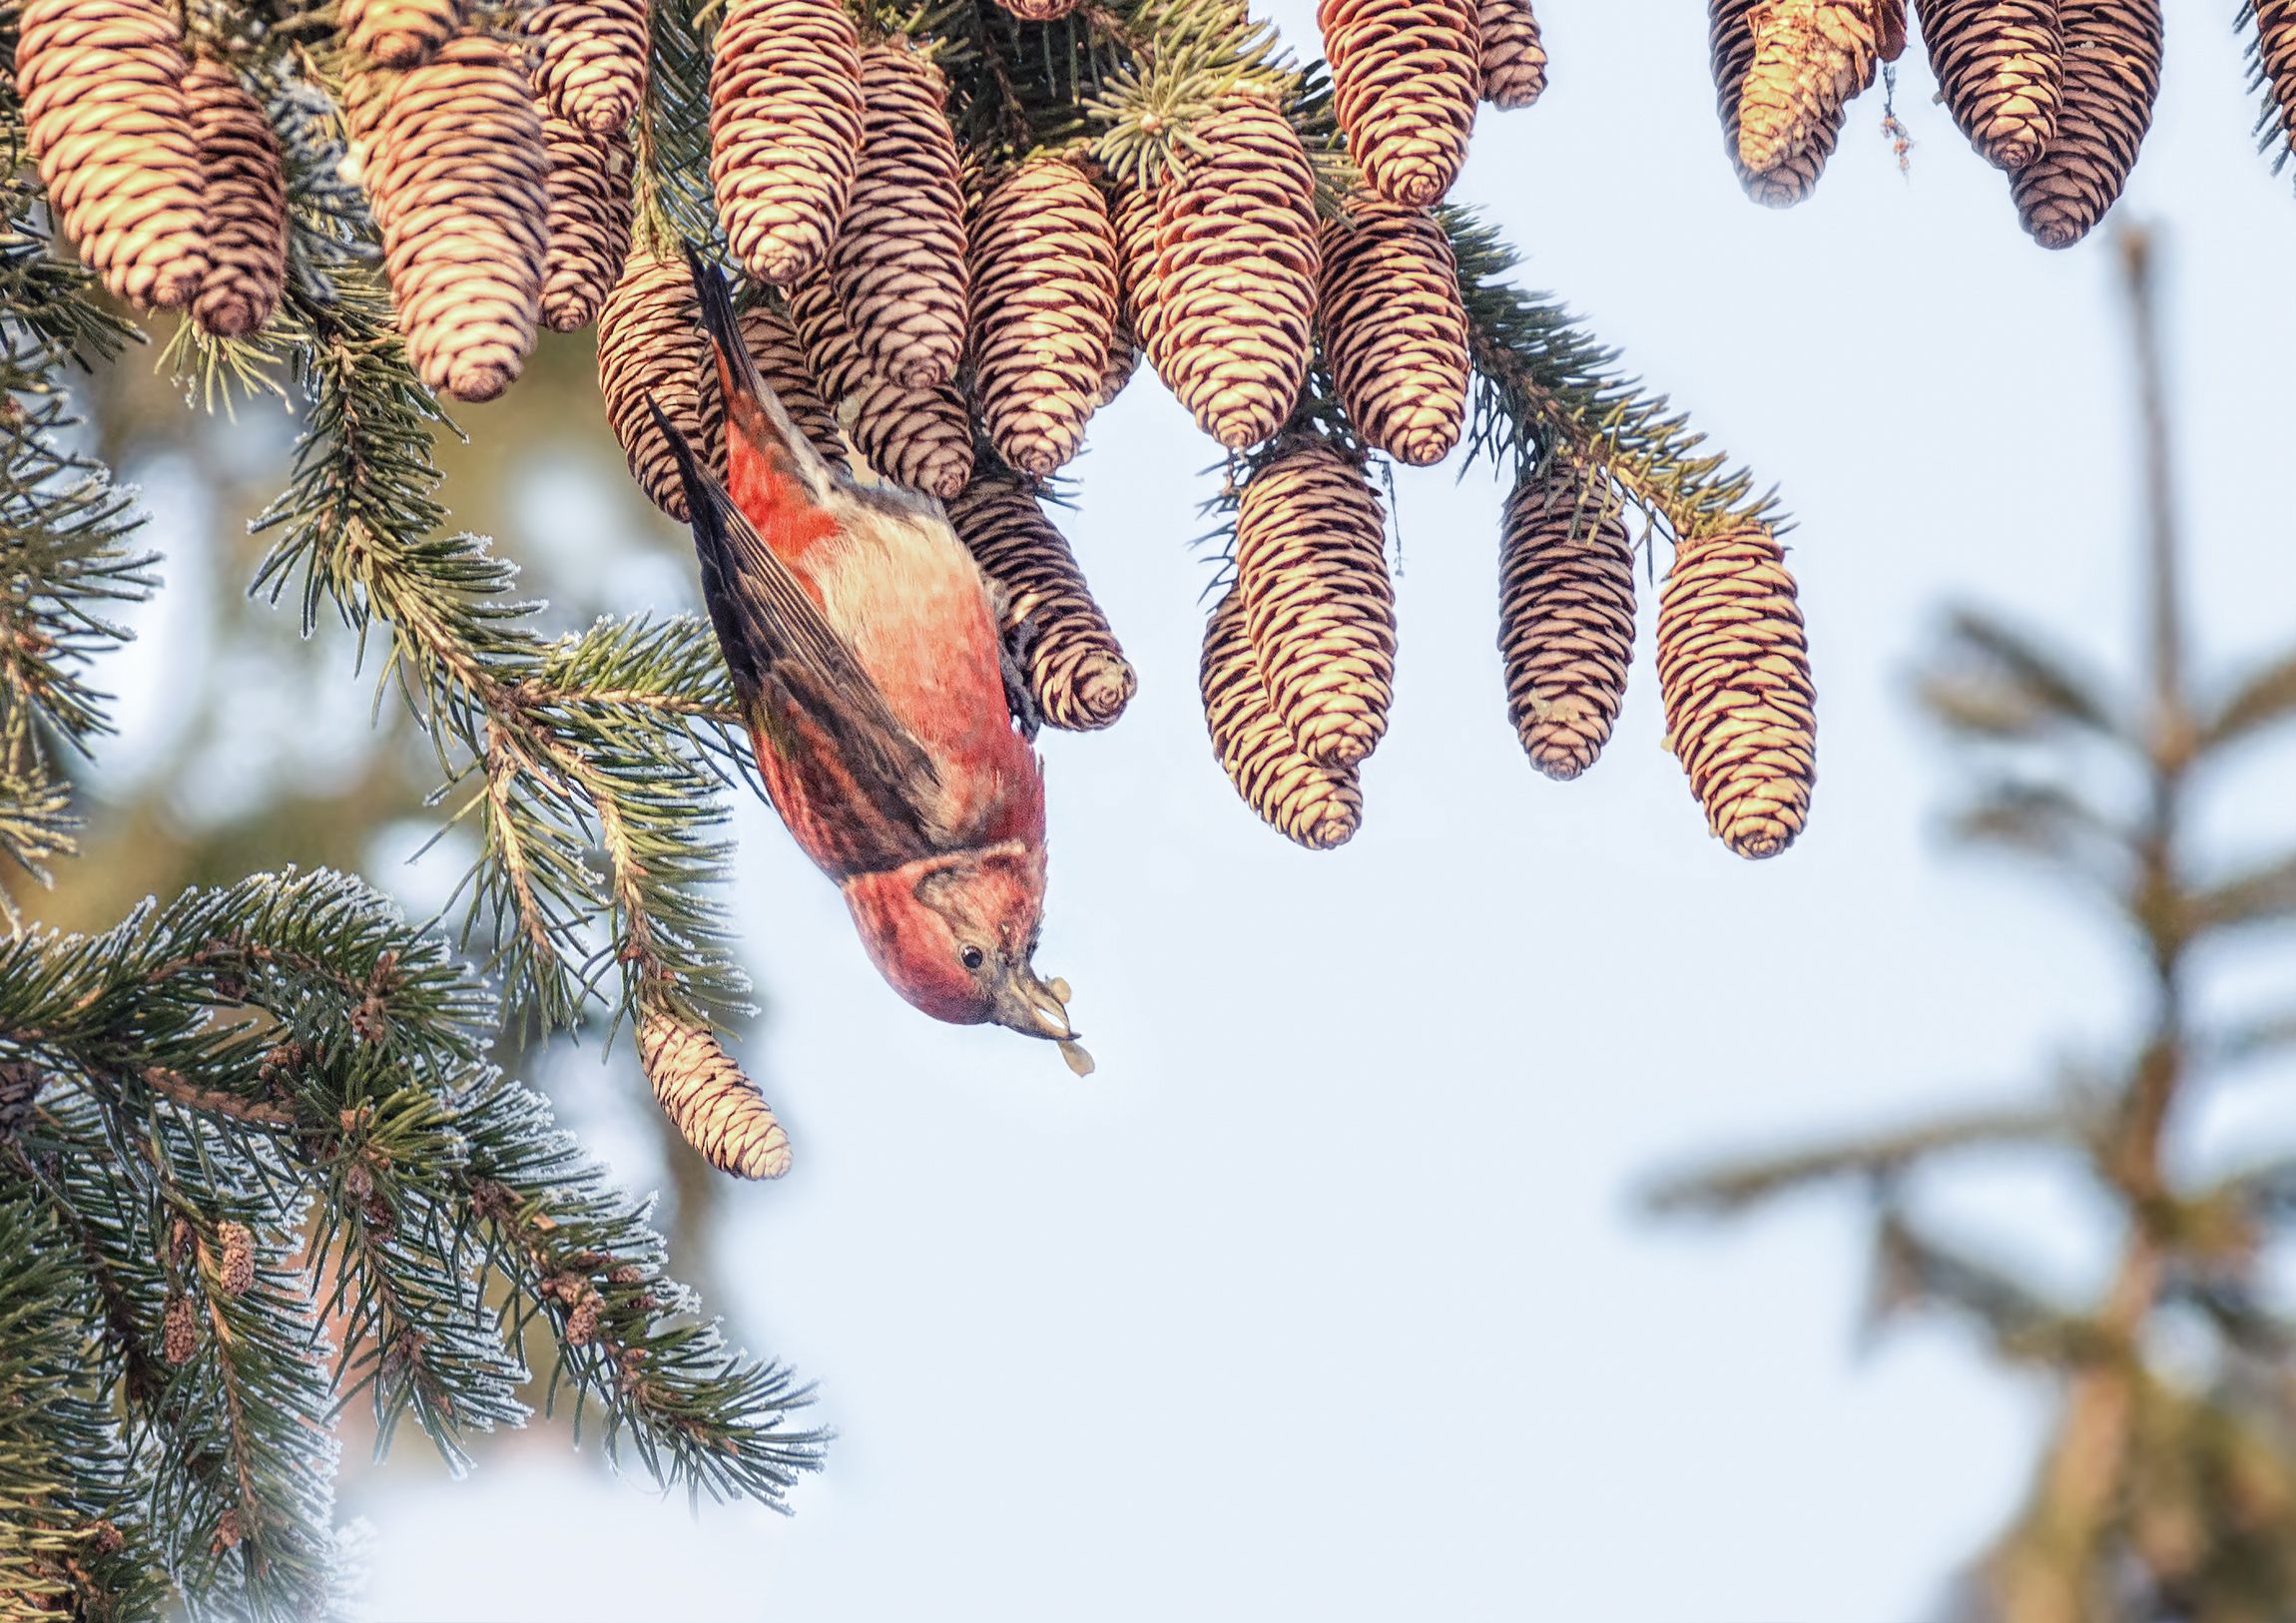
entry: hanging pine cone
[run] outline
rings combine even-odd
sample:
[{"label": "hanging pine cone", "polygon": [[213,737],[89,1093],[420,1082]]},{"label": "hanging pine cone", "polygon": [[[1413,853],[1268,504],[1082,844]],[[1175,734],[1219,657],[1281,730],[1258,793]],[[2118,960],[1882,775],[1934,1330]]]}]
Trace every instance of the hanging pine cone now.
[{"label": "hanging pine cone", "polygon": [[957,146],[944,109],[948,85],[940,70],[901,42],[873,45],[861,56],[865,131],[856,178],[832,260],[832,280],[863,362],[878,376],[905,387],[926,388],[952,382],[963,354],[967,303],[965,205]]},{"label": "hanging pine cone", "polygon": [[228,65],[204,57],[193,64],[184,88],[198,142],[205,188],[207,270],[191,310],[200,329],[214,336],[242,337],[260,330],[276,311],[286,287],[287,242],[286,181],[277,137],[265,112]]},{"label": "hanging pine cone", "polygon": [[642,104],[647,86],[648,22],[646,0],[549,0],[531,11],[526,28],[539,45],[533,85],[553,115],[595,136],[619,135]]},{"label": "hanging pine cone", "polygon": [[855,449],[878,476],[945,501],[956,496],[970,479],[973,467],[973,433],[963,397],[951,386],[909,390],[875,377],[861,359],[857,343],[845,323],[834,288],[825,276],[816,276],[791,290],[788,313],[804,346],[812,374]]},{"label": "hanging pine cone", "polygon": [[1348,220],[1325,223],[1319,300],[1326,359],[1348,418],[1368,443],[1409,465],[1437,463],[1456,445],[1464,426],[1469,374],[1466,321],[1453,252],[1443,229],[1429,213],[1365,198],[1350,202]]},{"label": "hanging pine cone", "polygon": [[1120,292],[1120,325],[1130,333],[1135,346],[1161,374],[1165,363],[1158,358],[1157,333],[1161,318],[1157,240],[1160,209],[1156,193],[1127,185],[1118,191],[1111,207],[1111,223],[1118,249]]},{"label": "hanging pine cone", "polygon": [[1396,639],[1393,591],[1384,554],[1384,515],[1377,496],[1356,463],[1322,438],[1302,438],[1286,445],[1250,477],[1239,504],[1236,534],[1236,588],[1274,712],[1307,758],[1330,768],[1352,767],[1372,755],[1385,731],[1392,688]]},{"label": "hanging pine cone", "polygon": [[1667,721],[1669,747],[1681,761],[1715,834],[1743,857],[1773,856],[1792,842],[1806,821],[1815,776],[1814,693],[1795,585],[1783,562],[1783,550],[1765,526],[1750,523],[1683,542],[1662,588],[1658,626],[1658,673]]},{"label": "hanging pine cone", "polygon": [[1837,105],[1832,117],[1815,120],[1801,146],[1782,149],[1773,168],[1766,171],[1749,170],[1742,157],[1741,122],[1742,92],[1757,51],[1751,15],[1764,0],[1709,0],[1711,63],[1726,151],[1748,196],[1767,207],[1784,208],[1801,202],[1813,190],[1839,139],[1843,109]]},{"label": "hanging pine cone", "polygon": [[[847,463],[844,440],[833,411],[824,400],[806,358],[804,347],[788,314],[759,295],[739,313],[738,328],[763,381],[772,389],[799,429],[833,467]],[[714,368],[707,368],[704,381],[705,415],[723,413]]]},{"label": "hanging pine cone", "polygon": [[2275,174],[2296,151],[2296,0],[2249,0],[2242,10],[2241,21],[2253,30],[2249,54],[2252,88],[2264,90],[2267,99],[2256,126],[2264,149],[2274,153]]},{"label": "hanging pine cone", "polygon": [[861,147],[862,109],[858,33],[840,0],[730,0],[716,38],[711,76],[711,170],[718,210],[736,259],[749,275],[786,286],[808,275],[824,263],[847,203]]},{"label": "hanging pine cone", "polygon": [[188,71],[178,10],[157,0],[23,0],[15,58],[16,83],[29,142],[50,205],[84,262],[115,295],[144,308],[176,308],[196,297],[207,271],[201,152],[184,83]]},{"label": "hanging pine cone", "polygon": [[426,63],[462,26],[461,0],[340,0],[337,27],[348,48],[380,67],[406,70]]},{"label": "hanging pine cone", "polygon": [[1481,84],[1475,0],[1320,0],[1318,11],[1338,116],[1350,154],[1370,187],[1388,201],[1411,206],[1432,206],[1446,194],[1464,160]]},{"label": "hanging pine cone", "polygon": [[2058,17],[2060,0],[1915,0],[1923,37],[1948,110],[1982,157],[2004,170],[2014,171],[2033,161],[2049,146],[2058,114],[2063,74],[2063,43]]},{"label": "hanging pine cone", "polygon": [[664,1112],[688,1143],[717,1169],[745,1179],[774,1179],[787,1174],[792,1160],[788,1136],[757,1088],[707,1027],[689,1023],[658,1007],[648,1006],[639,1024],[638,1043],[643,1068]]},{"label": "hanging pine cone", "polygon": [[1208,620],[1200,670],[1200,686],[1209,732],[1220,763],[1244,800],[1266,823],[1311,850],[1327,850],[1346,842],[1360,827],[1363,802],[1354,769],[1321,767],[1304,756],[1270,707],[1263,674],[1246,627],[1241,592],[1231,590]]},{"label": "hanging pine cone", "polygon": [[1201,123],[1195,132],[1202,151],[1184,177],[1163,189],[1158,212],[1156,274],[1152,292],[1140,306],[1151,360],[1202,428],[1229,449],[1245,449],[1273,435],[1289,416],[1308,373],[1319,257],[1313,174],[1297,133],[1275,109],[1248,99],[1230,104]]},{"label": "hanging pine cone", "polygon": [[541,310],[544,323],[555,331],[573,331],[592,322],[619,277],[630,253],[634,207],[631,152],[622,137],[596,135],[554,115],[543,126],[548,163],[547,257]]},{"label": "hanging pine cone", "polygon": [[2061,0],[2059,17],[2064,41],[2064,82],[2055,135],[2039,158],[2013,175],[2012,191],[2024,228],[2042,247],[2060,250],[2082,239],[2119,197],[2151,120],[2160,75],[2162,20],[2159,0]]},{"label": "hanging pine cone", "polygon": [[599,380],[606,416],[623,447],[632,476],[655,504],[672,518],[684,522],[690,517],[684,486],[667,441],[653,421],[654,405],[698,452],[717,440],[717,388],[712,380],[704,403],[704,377],[709,361],[689,270],[681,260],[640,251],[630,255],[620,279],[606,298],[598,316]]},{"label": "hanging pine cone", "polygon": [[1586,479],[1564,462],[1518,486],[1506,502],[1502,525],[1498,645],[1505,665],[1509,714],[1525,752],[1537,770],[1558,781],[1572,780],[1592,766],[1609,737],[1620,710],[1633,651],[1635,590],[1632,547],[1611,491],[1599,478]]},{"label": "hanging pine cone", "polygon": [[1113,402],[1121,393],[1136,370],[1141,356],[1140,346],[1130,324],[1129,312],[1120,305],[1108,355],[1092,405],[1095,413]]},{"label": "hanging pine cone", "polygon": [[1481,99],[1498,109],[1509,110],[1528,107],[1538,100],[1546,86],[1547,57],[1530,0],[1478,0],[1478,53]]},{"label": "hanging pine cone", "polygon": [[547,254],[548,163],[540,117],[523,72],[504,45],[475,33],[448,41],[429,62],[400,76],[388,87],[365,176],[382,237],[385,268],[410,362],[425,385],[467,402],[494,398],[516,378],[535,339]]},{"label": "hanging pine cone", "polygon": [[1753,57],[1741,83],[1738,109],[1740,166],[1747,172],[1763,175],[1791,161],[1792,155],[1809,149],[1821,128],[1839,129],[1847,102],[1873,84],[1884,51],[1883,22],[1873,0],[1763,0],[1747,14],[1753,37]]},{"label": "hanging pine cone", "polygon": [[1136,679],[1064,539],[1045,516],[1035,497],[1017,479],[986,473],[946,506],[949,520],[996,591],[1001,611],[1001,630],[1017,656],[1037,711],[1048,725],[1072,732],[1106,728],[1119,718],[1136,689]]},{"label": "hanging pine cone", "polygon": [[977,400],[987,435],[1007,464],[1037,477],[1048,476],[1077,454],[1108,363],[1117,310],[1116,242],[1102,193],[1073,165],[1059,158],[1038,158],[1018,166],[986,192],[972,230],[970,342]]}]

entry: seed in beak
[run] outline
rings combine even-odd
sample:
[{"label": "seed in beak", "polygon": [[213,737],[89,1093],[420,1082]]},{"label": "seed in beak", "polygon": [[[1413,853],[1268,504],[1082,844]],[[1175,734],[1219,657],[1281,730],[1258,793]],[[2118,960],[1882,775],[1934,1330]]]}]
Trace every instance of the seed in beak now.
[{"label": "seed in beak", "polygon": [[1095,1063],[1090,1055],[1079,1043],[1072,1039],[1060,1041],[1057,1046],[1063,1059],[1073,1074],[1080,1078],[1091,1075],[1095,1069]]}]

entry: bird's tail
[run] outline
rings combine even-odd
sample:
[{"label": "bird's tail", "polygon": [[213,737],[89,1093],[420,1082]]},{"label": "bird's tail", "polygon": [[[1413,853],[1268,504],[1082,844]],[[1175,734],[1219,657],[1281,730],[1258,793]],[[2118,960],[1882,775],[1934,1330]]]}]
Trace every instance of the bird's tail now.
[{"label": "bird's tail", "polygon": [[698,245],[687,243],[685,249],[704,329],[713,349],[726,412],[730,472],[737,496],[744,486],[740,448],[772,470],[793,472],[819,501],[826,496],[833,482],[830,468],[808,438],[799,430],[773,389],[764,382],[742,336],[726,277]]}]

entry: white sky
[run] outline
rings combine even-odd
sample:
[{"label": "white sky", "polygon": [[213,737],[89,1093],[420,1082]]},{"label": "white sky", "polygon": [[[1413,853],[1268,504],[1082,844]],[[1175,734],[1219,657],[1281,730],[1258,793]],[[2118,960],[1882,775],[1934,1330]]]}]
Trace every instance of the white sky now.
[{"label": "white sky", "polygon": [[[1611,756],[1577,785],[1550,786],[1523,763],[1506,723],[1493,640],[1496,489],[1483,474],[1403,479],[1402,672],[1393,732],[1367,775],[1367,827],[1337,855],[1299,853],[1250,817],[1211,761],[1193,686],[1204,567],[1189,554],[1210,446],[1150,380],[1098,423],[1070,531],[1144,681],[1113,734],[1049,740],[1055,875],[1042,968],[1071,978],[1100,1074],[1078,1083],[1044,1045],[929,1024],[876,982],[837,900],[762,807],[744,807],[741,916],[773,1013],[751,1057],[794,1135],[798,1169],[782,1186],[739,1189],[715,1265],[746,1338],[814,1377],[840,1441],[790,1518],[675,1500],[565,1464],[556,1435],[495,1455],[465,1484],[400,1469],[352,1504],[374,1523],[378,1618],[1477,1618],[1884,1620],[1933,1615],[1941,1583],[2015,1504],[2043,1395],[1988,1367],[1958,1331],[1923,1327],[1856,1356],[1864,1238],[1845,1203],[1813,1198],[1732,1232],[1652,1227],[1632,1210],[1638,1183],[1688,1154],[1905,1116],[2033,1084],[2052,1056],[2103,1045],[2131,1014],[2125,967],[2072,907],[1995,863],[1946,856],[1935,837],[1951,775],[1909,703],[1906,675],[1949,598],[1978,597],[2117,664],[2132,624],[2133,470],[2118,297],[2104,241],[2045,255],[2019,233],[2004,181],[1966,149],[1910,52],[1899,105],[1919,144],[1901,182],[1869,96],[1814,201],[1782,216],[1746,203],[1720,154],[1698,6],[1549,3],[1553,88],[1533,111],[1484,117],[1458,197],[1489,208],[1549,285],[1787,497],[1821,689],[1821,782],[1811,833],[1780,861],[1746,865],[1711,841],[1660,737],[1646,648]],[[2230,4],[2175,4],[2161,113],[2124,207],[2163,224],[2197,616],[2227,666],[2296,635],[2296,554],[2285,495],[2296,197],[2256,158]],[[2080,1201],[2008,1173],[1976,1179],[1958,1209],[2069,1282],[2094,1262]],[[2286,773],[2225,825],[2248,842],[2288,831]],[[2290,1114],[2252,1082],[2214,1132],[2247,1135]],[[1275,14],[1308,42],[1304,4]]]}]

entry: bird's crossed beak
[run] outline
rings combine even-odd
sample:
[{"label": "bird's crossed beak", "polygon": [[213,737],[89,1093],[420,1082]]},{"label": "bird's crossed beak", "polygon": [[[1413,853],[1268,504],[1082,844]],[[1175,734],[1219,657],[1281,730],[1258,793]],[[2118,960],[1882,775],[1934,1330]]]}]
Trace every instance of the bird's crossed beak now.
[{"label": "bird's crossed beak", "polygon": [[1028,964],[1015,965],[1000,987],[997,1002],[997,1022],[1021,1033],[1054,1041],[1070,1069],[1078,1076],[1090,1075],[1095,1065],[1079,1042],[1065,1010],[1072,993],[1064,979],[1040,980]]}]

